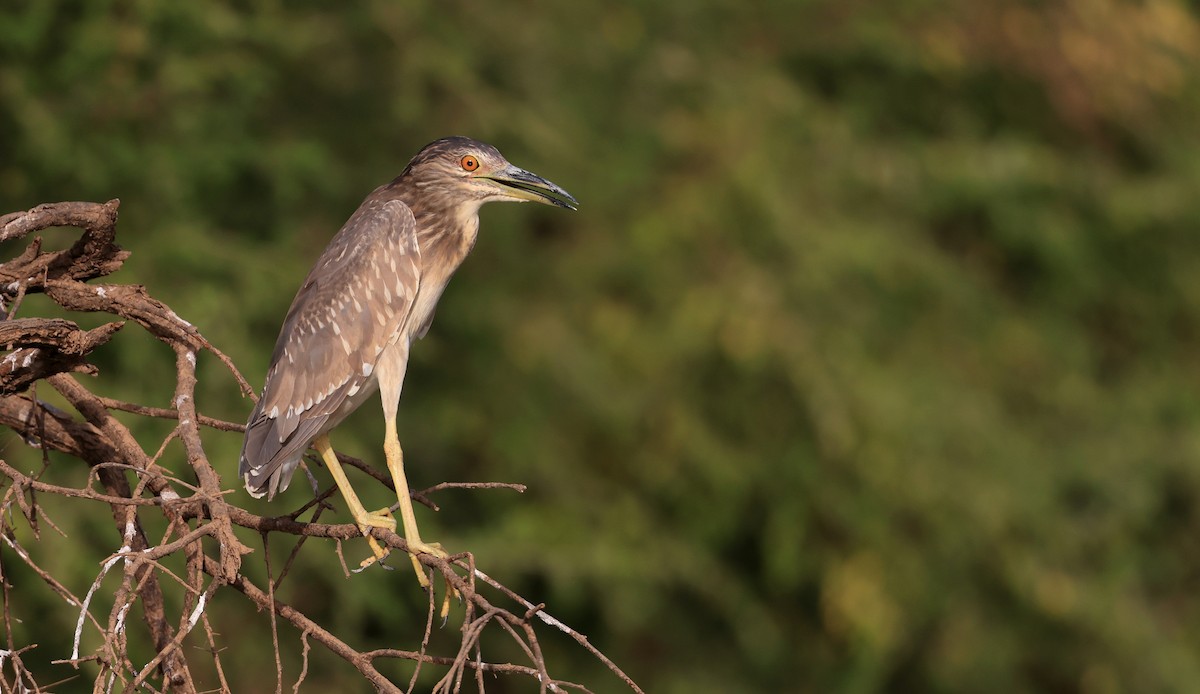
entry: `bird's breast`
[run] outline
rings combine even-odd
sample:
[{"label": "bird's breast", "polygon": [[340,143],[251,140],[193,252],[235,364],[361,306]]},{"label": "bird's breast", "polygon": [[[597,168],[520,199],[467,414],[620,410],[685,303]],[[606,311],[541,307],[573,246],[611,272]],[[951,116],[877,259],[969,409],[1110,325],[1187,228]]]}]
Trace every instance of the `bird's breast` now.
[{"label": "bird's breast", "polygon": [[449,281],[472,249],[477,237],[479,222],[477,214],[471,213],[455,221],[454,231],[417,235],[421,239],[420,282],[409,318],[405,324],[405,332],[409,341],[424,337],[432,322],[438,302]]},{"label": "bird's breast", "polygon": [[405,336],[410,344],[415,339],[423,338],[431,326],[438,302],[447,282],[443,280],[440,284],[427,284],[423,281],[417,293],[409,319],[406,323],[405,330]]}]

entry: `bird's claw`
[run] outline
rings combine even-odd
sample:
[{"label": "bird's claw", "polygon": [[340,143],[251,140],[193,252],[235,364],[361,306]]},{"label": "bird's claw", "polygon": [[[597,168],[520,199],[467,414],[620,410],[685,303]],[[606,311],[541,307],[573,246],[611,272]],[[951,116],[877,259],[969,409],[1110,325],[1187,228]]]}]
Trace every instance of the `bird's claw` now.
[{"label": "bird's claw", "polygon": [[[359,573],[375,563],[387,570],[394,570],[394,568],[382,562],[391,551],[379,543],[371,534],[371,527],[379,527],[394,531],[397,523],[388,508],[373,512],[369,512],[357,520],[359,528],[371,547],[373,555],[363,560],[354,572]],[[426,554],[444,560],[448,559],[450,555],[439,543],[428,543],[418,540],[408,540],[409,557],[420,585],[424,589],[431,589],[431,583],[423,565],[417,555]],[[459,590],[447,581],[447,591],[440,610],[443,626],[448,618],[451,596],[461,602],[462,598]]]},{"label": "bird's claw", "polygon": [[[444,560],[448,559],[450,555],[439,543],[427,543],[417,540],[408,542],[408,546],[412,563],[419,582],[422,588],[431,590],[431,584],[424,566],[418,558],[417,554],[426,554]],[[448,618],[451,596],[461,601],[461,593],[447,580],[447,590],[439,613],[444,626]]]},{"label": "bird's claw", "polygon": [[424,567],[421,563],[417,555],[420,554],[428,554],[439,559],[446,559],[450,555],[437,543],[425,543],[419,540],[407,540],[408,549],[410,553],[410,559],[414,568],[418,581],[422,588],[428,589],[430,586],[430,582]]},{"label": "bird's claw", "polygon": [[[396,528],[396,521],[388,507],[377,511],[367,512],[361,518],[355,519],[361,529],[363,526],[380,527],[394,532]],[[363,535],[369,535],[365,530]]]},{"label": "bird's claw", "polygon": [[416,553],[422,553],[430,555],[440,559],[446,559],[451,555],[444,549],[440,543],[427,543],[417,540],[407,542],[410,551]]},{"label": "bird's claw", "polygon": [[390,509],[382,509],[378,511],[365,513],[362,517],[356,519],[360,531],[367,540],[373,555],[362,561],[356,573],[360,572],[373,564],[378,563],[388,571],[394,568],[383,563],[383,559],[389,555],[390,549],[383,546],[371,535],[371,527],[383,528],[394,532],[396,527],[396,521],[391,515]]}]

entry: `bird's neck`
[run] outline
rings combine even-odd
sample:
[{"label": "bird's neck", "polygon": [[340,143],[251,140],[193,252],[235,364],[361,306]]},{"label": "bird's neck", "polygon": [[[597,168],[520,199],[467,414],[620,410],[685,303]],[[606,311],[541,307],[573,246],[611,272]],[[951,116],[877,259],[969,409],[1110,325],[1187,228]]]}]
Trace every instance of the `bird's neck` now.
[{"label": "bird's neck", "polygon": [[422,254],[422,267],[427,268],[446,268],[448,276],[462,263],[473,248],[477,238],[479,226],[478,205],[473,209],[464,211],[461,207],[440,212],[423,211],[417,215],[417,240]]},{"label": "bird's neck", "polygon": [[[416,233],[421,255],[422,282],[433,282],[439,284],[447,280],[466,258],[476,242],[479,226],[478,212],[483,200],[468,200],[453,204],[440,204],[436,197],[418,194],[422,187],[402,176],[387,185],[381,187],[376,193],[405,203],[413,212],[416,222]],[[444,277],[430,277],[427,273],[436,273]]]}]

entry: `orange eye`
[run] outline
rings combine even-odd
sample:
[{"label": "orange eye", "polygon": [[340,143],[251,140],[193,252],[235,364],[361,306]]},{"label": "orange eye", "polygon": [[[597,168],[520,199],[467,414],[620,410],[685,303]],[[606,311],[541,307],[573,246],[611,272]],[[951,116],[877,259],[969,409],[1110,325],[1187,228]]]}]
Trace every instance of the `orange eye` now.
[{"label": "orange eye", "polygon": [[472,155],[464,155],[460,161],[461,167],[466,171],[474,171],[479,167],[479,163],[476,157]]}]

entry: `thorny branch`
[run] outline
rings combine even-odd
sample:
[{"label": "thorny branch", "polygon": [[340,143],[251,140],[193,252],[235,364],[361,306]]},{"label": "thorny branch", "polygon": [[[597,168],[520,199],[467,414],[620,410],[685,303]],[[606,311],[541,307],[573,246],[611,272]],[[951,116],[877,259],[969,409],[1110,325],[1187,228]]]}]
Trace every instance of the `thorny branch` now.
[{"label": "thorny branch", "polygon": [[[239,432],[242,425],[201,415],[195,405],[197,355],[208,352],[226,367],[244,396],[254,392],[232,363],[190,324],[140,286],[88,283],[117,271],[130,255],[114,243],[119,200],[106,203],[61,202],[0,216],[0,241],[10,241],[53,227],[76,227],[84,232],[68,250],[48,252],[36,236],[19,255],[0,265],[0,345],[7,353],[0,361],[0,424],[17,432],[28,445],[44,450],[42,469],[26,473],[0,458],[0,480],[8,481],[0,496],[0,593],[4,639],[0,646],[0,692],[47,690],[37,679],[51,664],[69,668],[64,677],[91,676],[94,691],[231,691],[221,661],[221,635],[206,607],[237,592],[268,618],[275,638],[276,671],[282,674],[276,617],[298,629],[303,666],[292,690],[298,692],[308,672],[310,641],[344,660],[380,692],[416,691],[420,672],[432,668],[443,673],[433,692],[459,692],[468,674],[479,691],[485,691],[485,674],[530,677],[540,691],[590,691],[582,685],[552,678],[543,656],[534,617],[570,636],[602,662],[634,693],[642,690],[583,636],[477,569],[470,553],[443,560],[422,553],[420,561],[463,599],[460,646],[448,656],[428,652],[437,602],[431,588],[419,650],[387,649],[361,650],[290,603],[281,583],[307,538],[334,539],[340,557],[340,543],[361,537],[356,525],[319,523],[328,490],[289,515],[265,518],[235,506],[205,451],[200,427]],[[157,408],[96,396],[68,374],[98,372],[86,359],[130,320],[173,349],[177,368],[171,409]],[[39,499],[49,496],[108,507],[121,548],[101,561],[92,585],[72,587],[46,569],[36,547],[18,537],[40,541],[44,527],[58,530]],[[61,661],[13,638],[21,602],[13,596],[32,587],[16,584],[9,567],[22,563],[64,603],[76,625],[71,656]],[[259,533],[266,548],[273,532],[298,537],[298,542],[277,576],[269,565],[265,588],[242,573],[243,557],[253,551],[239,540],[235,527]],[[15,317],[26,295],[44,293],[65,310],[108,314],[119,319],[86,331],[66,319]],[[112,411],[176,421],[175,427],[151,457]],[[65,486],[44,481],[51,449],[86,463],[89,475],[83,487]],[[486,632],[508,635],[527,663],[484,662],[479,639]],[[158,460],[173,439],[180,440],[193,483],[171,474]],[[382,658],[414,661],[415,670],[403,689],[375,666]],[[447,488],[506,488],[524,491],[523,485],[500,483],[444,483],[413,494],[414,499],[436,509],[430,495]],[[152,643],[153,655],[130,651],[131,609],[140,604],[144,633],[138,640]],[[32,387],[43,382],[60,395],[83,419],[39,399]],[[403,537],[375,527],[374,539],[402,552],[408,550]],[[390,488],[390,477],[344,455],[343,460]],[[151,539],[143,522],[153,516],[167,522],[161,538]],[[87,654],[80,651],[87,632],[99,635],[102,643]],[[107,575],[121,576],[110,601],[103,590]],[[162,562],[180,556],[187,570],[178,575]],[[92,613],[96,603],[110,607],[107,620]],[[315,507],[309,523],[297,518]],[[17,532],[22,520],[29,532]],[[44,658],[31,668],[34,655]]]}]

